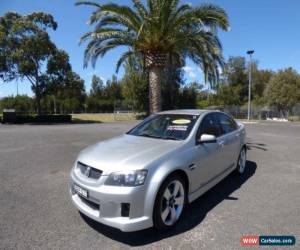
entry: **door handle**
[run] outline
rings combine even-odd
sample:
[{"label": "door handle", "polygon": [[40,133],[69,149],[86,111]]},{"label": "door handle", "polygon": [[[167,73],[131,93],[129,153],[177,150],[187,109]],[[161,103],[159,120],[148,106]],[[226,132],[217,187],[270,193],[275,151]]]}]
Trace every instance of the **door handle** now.
[{"label": "door handle", "polygon": [[193,163],[191,164],[187,167],[191,170],[195,169],[195,164]]}]

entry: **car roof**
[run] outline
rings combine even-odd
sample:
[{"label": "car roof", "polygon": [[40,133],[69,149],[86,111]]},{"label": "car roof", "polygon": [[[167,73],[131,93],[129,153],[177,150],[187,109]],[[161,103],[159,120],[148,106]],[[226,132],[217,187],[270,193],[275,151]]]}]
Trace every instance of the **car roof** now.
[{"label": "car roof", "polygon": [[220,110],[213,110],[197,109],[179,109],[175,110],[171,110],[163,111],[156,114],[173,114],[190,115],[200,115],[204,113],[215,112]]}]

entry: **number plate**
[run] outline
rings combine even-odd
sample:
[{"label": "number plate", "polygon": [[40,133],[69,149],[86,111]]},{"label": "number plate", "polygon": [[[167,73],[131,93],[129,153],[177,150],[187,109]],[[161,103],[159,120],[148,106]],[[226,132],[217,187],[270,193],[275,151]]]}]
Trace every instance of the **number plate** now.
[{"label": "number plate", "polygon": [[86,198],[88,197],[88,191],[75,184],[74,185],[74,189],[76,193]]}]

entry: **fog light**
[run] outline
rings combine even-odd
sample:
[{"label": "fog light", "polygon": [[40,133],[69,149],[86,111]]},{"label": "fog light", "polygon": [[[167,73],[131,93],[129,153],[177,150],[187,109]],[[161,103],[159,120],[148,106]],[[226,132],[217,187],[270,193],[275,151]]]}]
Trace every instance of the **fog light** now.
[{"label": "fog light", "polygon": [[124,217],[129,217],[130,209],[130,204],[128,203],[121,203],[121,216]]}]

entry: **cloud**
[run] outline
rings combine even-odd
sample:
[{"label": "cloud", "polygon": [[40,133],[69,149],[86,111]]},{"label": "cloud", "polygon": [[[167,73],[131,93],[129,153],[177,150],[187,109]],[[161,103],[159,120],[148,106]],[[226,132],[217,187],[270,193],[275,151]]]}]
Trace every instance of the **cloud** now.
[{"label": "cloud", "polygon": [[[223,72],[222,67],[220,66],[218,66],[218,70],[219,74],[222,74]],[[199,67],[197,67],[197,71],[198,70],[200,74],[203,74],[203,70]]]},{"label": "cloud", "polygon": [[188,66],[184,66],[183,69],[185,73],[186,73],[189,78],[194,79],[196,78],[196,74],[195,70],[196,72],[195,68]]},{"label": "cloud", "polygon": [[91,78],[93,75],[98,75],[96,71],[97,70],[91,70],[87,72],[87,76]]},{"label": "cloud", "polygon": [[92,80],[93,75],[95,75],[99,77],[105,84],[106,82],[106,78],[102,76],[100,76],[98,72],[96,70],[92,70],[87,73],[87,78],[88,78],[90,79],[85,79],[89,81],[91,78]]},{"label": "cloud", "polygon": [[104,77],[100,76],[100,78],[105,84],[106,80]]}]

